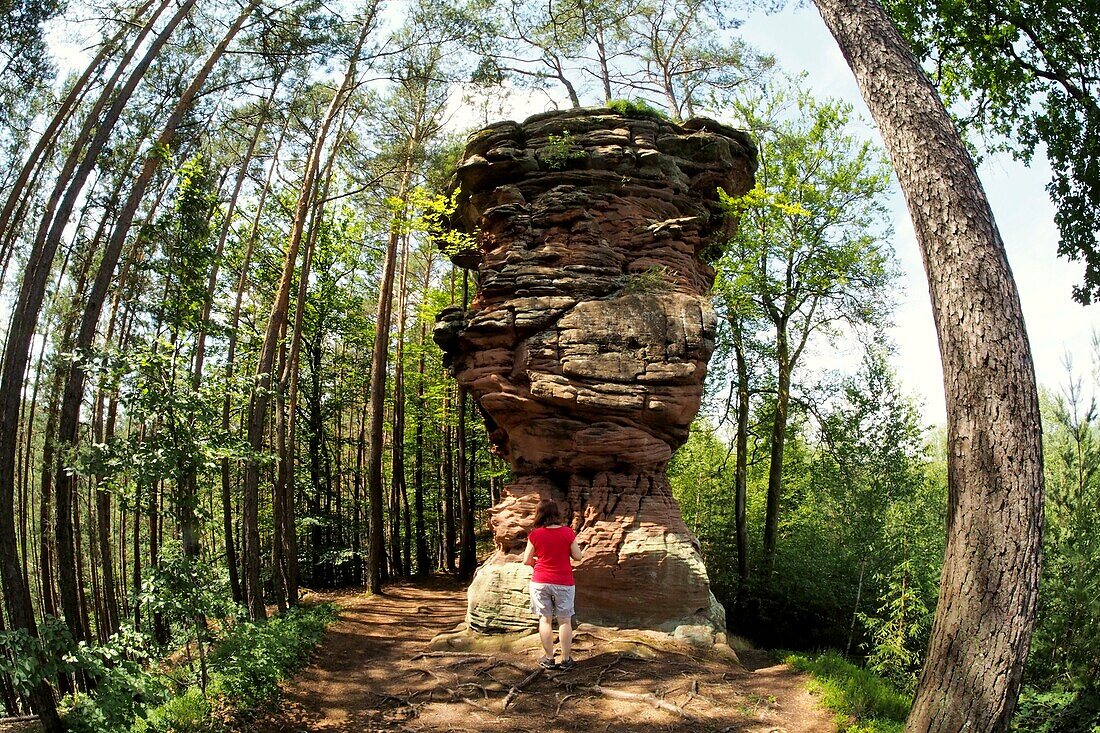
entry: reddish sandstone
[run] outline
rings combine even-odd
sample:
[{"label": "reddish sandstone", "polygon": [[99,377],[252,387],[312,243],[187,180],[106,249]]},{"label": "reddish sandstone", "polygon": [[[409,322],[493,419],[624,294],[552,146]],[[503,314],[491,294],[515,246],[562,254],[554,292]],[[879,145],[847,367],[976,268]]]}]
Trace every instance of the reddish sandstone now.
[{"label": "reddish sandstone", "polygon": [[451,254],[457,264],[477,271],[477,290],[468,308],[441,312],[435,335],[456,375],[485,413],[493,449],[509,461],[515,478],[490,513],[497,551],[480,569],[470,589],[468,624],[478,631],[513,630],[531,625],[525,594],[529,570],[518,562],[537,500],[549,496],[562,502],[586,555],[577,572],[579,618],[621,626],[673,629],[723,626],[721,607],[713,601],[697,541],[684,523],[665,476],[667,461],[685,440],[700,403],[708,361],[714,346],[715,317],[705,296],[715,276],[706,259],[732,235],[735,224],[719,207],[718,187],[735,196],[752,187],[756,149],[745,134],[700,118],[682,124],[626,117],[602,108],[540,114],[523,123],[503,122],[471,135],[456,177],[460,190],[454,226],[476,236],[470,249]]}]

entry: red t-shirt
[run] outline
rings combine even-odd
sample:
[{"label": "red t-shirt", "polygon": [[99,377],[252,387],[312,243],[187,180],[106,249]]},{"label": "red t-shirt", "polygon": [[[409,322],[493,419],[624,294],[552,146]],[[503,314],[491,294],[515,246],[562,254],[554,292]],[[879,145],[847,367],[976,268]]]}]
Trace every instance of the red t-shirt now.
[{"label": "red t-shirt", "polygon": [[555,528],[539,527],[530,532],[528,538],[534,546],[536,561],[532,578],[533,582],[563,585],[575,585],[570,557],[570,548],[576,536],[571,528],[563,525]]}]

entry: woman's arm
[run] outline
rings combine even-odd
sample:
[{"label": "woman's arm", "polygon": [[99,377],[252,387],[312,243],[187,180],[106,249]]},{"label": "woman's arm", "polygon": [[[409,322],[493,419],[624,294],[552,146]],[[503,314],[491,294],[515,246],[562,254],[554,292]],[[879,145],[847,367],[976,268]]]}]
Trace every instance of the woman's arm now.
[{"label": "woman's arm", "polygon": [[570,547],[570,555],[572,560],[576,561],[580,561],[582,558],[582,551],[576,539],[574,539]]},{"label": "woman's arm", "polygon": [[535,548],[532,542],[528,539],[523,560],[524,564],[534,567],[535,563]]}]

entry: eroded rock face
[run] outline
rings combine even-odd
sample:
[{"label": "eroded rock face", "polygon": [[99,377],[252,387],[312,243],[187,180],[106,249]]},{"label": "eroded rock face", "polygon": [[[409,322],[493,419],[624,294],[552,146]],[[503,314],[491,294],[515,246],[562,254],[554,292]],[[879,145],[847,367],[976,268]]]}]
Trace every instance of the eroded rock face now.
[{"label": "eroded rock face", "polygon": [[441,314],[435,334],[457,377],[485,413],[493,448],[510,462],[516,478],[490,513],[497,551],[479,570],[469,592],[468,625],[478,631],[514,631],[532,625],[526,596],[530,570],[519,562],[538,500],[549,496],[562,503],[586,553],[576,570],[578,618],[620,626],[662,628],[724,626],[720,605],[713,601],[697,541],[683,521],[664,472],[671,455],[685,440],[700,403],[707,366],[714,344],[715,317],[704,295],[715,277],[702,255],[731,236],[735,224],[718,210],[718,186],[733,196],[747,191],[753,183],[756,150],[745,134],[699,118],[682,124],[624,117],[602,108],[536,115],[523,123],[503,122],[472,135],[456,177],[461,190],[454,225],[477,236],[474,248],[452,255],[457,264],[477,271],[477,290],[467,310],[449,309]]}]

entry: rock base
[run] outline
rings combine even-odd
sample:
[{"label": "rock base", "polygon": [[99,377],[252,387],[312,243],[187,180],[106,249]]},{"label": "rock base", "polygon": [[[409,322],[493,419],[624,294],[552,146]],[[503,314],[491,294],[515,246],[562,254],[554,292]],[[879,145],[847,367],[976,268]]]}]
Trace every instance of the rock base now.
[{"label": "rock base", "polygon": [[[642,629],[621,628],[588,623],[576,623],[574,627],[574,640],[580,656],[584,653],[580,648],[589,640],[598,641],[612,651],[649,659],[658,657],[664,652],[712,655],[740,664],[737,647],[752,648],[733,636],[729,644],[724,633],[712,633],[708,636]],[[429,642],[428,648],[434,652],[461,652],[491,654],[536,651],[541,648],[537,632],[525,631],[494,634],[484,634],[472,630],[464,623],[453,630],[438,635]]]},{"label": "rock base", "polygon": [[491,511],[491,521],[498,550],[479,568],[470,587],[467,623],[472,630],[485,633],[522,631],[537,623],[529,608],[529,585],[532,570],[520,562],[537,503],[543,498],[553,498],[565,509],[584,552],[584,559],[575,567],[577,619],[581,621],[627,628],[645,628],[699,635],[725,632],[725,611],[712,595],[697,540],[684,524],[663,470],[648,473],[624,473],[602,472],[588,476],[576,474],[569,478],[564,493],[544,476],[528,476],[505,488],[500,502]]}]

